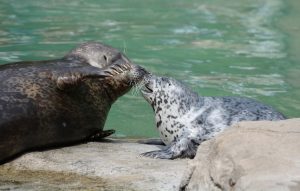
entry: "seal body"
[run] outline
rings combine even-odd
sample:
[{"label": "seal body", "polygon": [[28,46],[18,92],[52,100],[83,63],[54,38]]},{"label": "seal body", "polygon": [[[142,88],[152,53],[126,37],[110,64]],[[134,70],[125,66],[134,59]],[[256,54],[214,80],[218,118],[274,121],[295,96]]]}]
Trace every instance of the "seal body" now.
[{"label": "seal body", "polygon": [[22,62],[6,64],[0,66],[0,164],[15,156],[25,151],[52,146],[59,146],[74,143],[80,141],[101,138],[110,135],[113,131],[103,131],[105,121],[112,104],[116,99],[124,94],[144,75],[145,71],[140,67],[133,64],[122,54],[116,49],[100,43],[91,42],[82,44],[73,50],[61,59],[45,61]]},{"label": "seal body", "polygon": [[192,91],[182,83],[171,78],[152,76],[145,78],[145,85],[141,92],[143,96],[151,105],[155,113],[155,119],[157,128],[161,139],[167,147],[161,150],[144,153],[142,155],[149,157],[166,159],[183,158],[187,157],[192,158],[195,156],[197,148],[200,143],[213,137],[231,125],[239,121],[278,120],[286,119],[283,115],[270,107],[252,99],[240,97],[203,97]]}]

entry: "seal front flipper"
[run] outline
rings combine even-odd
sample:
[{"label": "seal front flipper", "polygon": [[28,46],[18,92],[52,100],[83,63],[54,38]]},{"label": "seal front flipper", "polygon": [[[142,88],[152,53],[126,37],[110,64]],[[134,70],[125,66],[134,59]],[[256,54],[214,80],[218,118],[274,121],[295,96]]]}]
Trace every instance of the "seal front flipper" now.
[{"label": "seal front flipper", "polygon": [[157,138],[150,138],[148,139],[140,140],[136,141],[141,144],[145,144],[156,145],[165,145],[161,139]]},{"label": "seal front flipper", "polygon": [[98,131],[89,138],[90,141],[97,141],[102,140],[102,139],[115,133],[115,130],[114,129],[110,129],[108,130],[100,130]]},{"label": "seal front flipper", "polygon": [[166,146],[166,148],[161,150],[158,150],[142,153],[141,156],[153,158],[166,159],[173,159],[173,157],[174,153],[170,150],[170,146]]},{"label": "seal front flipper", "polygon": [[63,70],[56,73],[53,73],[52,78],[56,83],[57,88],[60,90],[69,90],[75,87],[84,80],[90,78],[101,78],[105,79],[107,77],[111,77],[112,75],[109,68],[105,68],[101,69],[96,67],[88,66],[84,66],[82,67],[76,67],[68,68],[67,70]]},{"label": "seal front flipper", "polygon": [[71,67],[61,71],[57,72],[52,75],[52,79],[57,82],[56,83],[58,89],[63,90],[69,90],[71,89],[86,79],[91,79],[96,78],[101,79],[105,79],[109,77],[113,77],[125,71],[131,70],[132,66],[128,63],[122,63],[116,62],[115,64],[107,66],[103,68],[93,67],[95,66],[89,66]]},{"label": "seal front flipper", "polygon": [[163,159],[167,159],[186,158],[191,158],[191,159],[195,157],[197,149],[199,145],[198,141],[194,141],[196,140],[188,137],[181,137],[178,141],[174,141],[169,145],[164,148],[165,149],[143,153],[140,155],[147,157]]}]

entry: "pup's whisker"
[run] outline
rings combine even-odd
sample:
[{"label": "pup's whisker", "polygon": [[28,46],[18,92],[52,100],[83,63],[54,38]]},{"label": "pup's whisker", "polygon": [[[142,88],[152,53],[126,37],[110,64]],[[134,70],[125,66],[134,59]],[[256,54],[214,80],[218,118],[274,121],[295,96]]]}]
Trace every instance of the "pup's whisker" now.
[{"label": "pup's whisker", "polygon": [[145,85],[147,82],[145,80],[141,80],[141,81],[137,83],[138,82],[133,82],[132,80],[131,84],[132,86],[133,84],[132,95],[138,95],[141,90]]}]

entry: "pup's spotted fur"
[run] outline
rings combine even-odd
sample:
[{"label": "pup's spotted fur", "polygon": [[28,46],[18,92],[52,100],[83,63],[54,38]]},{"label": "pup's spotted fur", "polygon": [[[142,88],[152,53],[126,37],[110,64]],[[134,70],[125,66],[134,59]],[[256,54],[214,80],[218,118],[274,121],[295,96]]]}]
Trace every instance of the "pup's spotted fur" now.
[{"label": "pup's spotted fur", "polygon": [[282,114],[276,111],[271,107],[248,98],[236,97],[202,97],[197,94],[181,83],[171,78],[152,76],[149,75],[144,81],[145,85],[141,91],[143,96],[151,105],[155,113],[155,117],[156,125],[158,129],[160,137],[166,145],[165,149],[144,153],[141,155],[154,158],[170,159],[181,158],[194,158],[198,145],[203,141],[211,138],[232,124],[240,121],[277,120],[286,119]]}]

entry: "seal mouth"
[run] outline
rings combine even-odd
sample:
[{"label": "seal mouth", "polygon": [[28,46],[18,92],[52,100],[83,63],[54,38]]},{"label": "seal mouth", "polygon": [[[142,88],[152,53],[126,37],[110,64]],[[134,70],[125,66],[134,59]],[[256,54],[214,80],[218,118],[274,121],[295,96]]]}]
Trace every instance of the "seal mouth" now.
[{"label": "seal mouth", "polygon": [[141,90],[142,94],[146,95],[149,94],[153,93],[153,90],[150,84],[150,82],[149,82],[145,84]]}]

